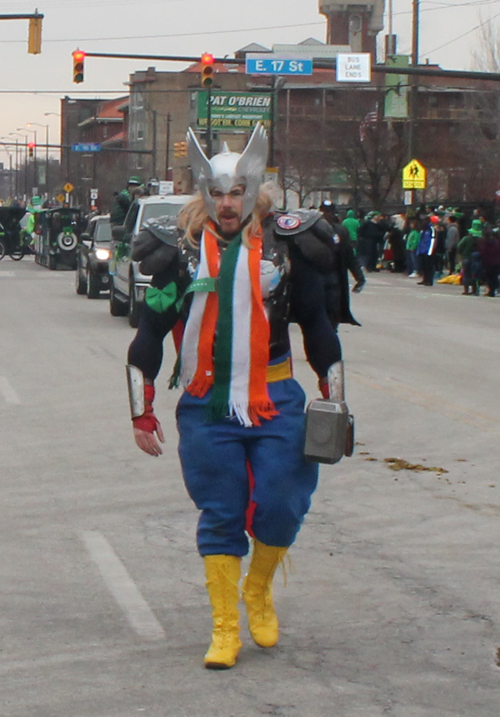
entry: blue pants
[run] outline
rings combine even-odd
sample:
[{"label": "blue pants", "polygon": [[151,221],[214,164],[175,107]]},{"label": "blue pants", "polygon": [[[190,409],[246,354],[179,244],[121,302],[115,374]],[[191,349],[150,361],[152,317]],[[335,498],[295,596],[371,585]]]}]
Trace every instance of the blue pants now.
[{"label": "blue pants", "polygon": [[[291,545],[310,506],[310,499],[318,481],[318,464],[304,461],[304,391],[293,378],[268,384],[269,395],[280,414],[269,421],[263,420],[260,427],[245,428],[235,419],[226,419],[216,422],[207,422],[205,408],[211,394],[200,399],[184,393],[177,406],[177,423],[180,436],[179,451],[185,484],[190,496],[201,512],[197,535],[198,549],[201,555],[227,554],[242,557],[248,553],[248,537],[246,531],[246,514],[250,500],[255,504],[251,526],[254,536],[265,545],[284,547]],[[250,488],[248,466],[253,474],[253,489]]]}]

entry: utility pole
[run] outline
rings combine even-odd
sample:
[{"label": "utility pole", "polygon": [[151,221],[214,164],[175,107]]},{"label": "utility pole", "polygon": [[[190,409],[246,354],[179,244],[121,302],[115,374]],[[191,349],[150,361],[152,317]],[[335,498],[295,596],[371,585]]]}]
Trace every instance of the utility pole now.
[{"label": "utility pole", "polygon": [[165,176],[166,181],[171,179],[170,172],[170,161],[169,163],[170,155],[171,129],[171,121],[172,121],[170,112],[167,113],[166,130],[166,153]]},{"label": "utility pole", "polygon": [[[418,91],[418,78],[414,75],[410,75],[410,82],[409,124],[408,161],[414,158],[416,151],[416,128]],[[411,63],[414,68],[417,68],[419,61],[419,0],[412,0],[413,4],[412,48]]]},{"label": "utility pole", "polygon": [[152,177],[157,180],[157,110],[152,110],[153,118],[153,126],[152,149]]},{"label": "utility pole", "polygon": [[[418,75],[411,75],[409,78],[410,82],[409,103],[408,161],[409,162],[414,159],[418,150],[417,145],[417,115],[418,93]],[[413,21],[412,30],[412,50],[411,63],[413,68],[417,69],[419,62],[419,4],[420,0],[412,0]],[[416,199],[415,190],[411,189],[411,206],[415,207]]]}]

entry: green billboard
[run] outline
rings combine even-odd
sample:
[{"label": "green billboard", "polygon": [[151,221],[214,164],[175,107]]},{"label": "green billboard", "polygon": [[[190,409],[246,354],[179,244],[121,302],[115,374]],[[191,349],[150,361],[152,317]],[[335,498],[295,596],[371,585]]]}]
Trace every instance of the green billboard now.
[{"label": "green billboard", "polygon": [[[408,90],[409,88],[408,75],[403,74],[387,74],[385,77],[385,88],[384,117],[388,118],[405,119],[408,117]],[[389,55],[386,60],[387,66],[406,68],[409,64],[409,56],[401,55]]]},{"label": "green billboard", "polygon": [[[251,129],[260,121],[268,129],[271,124],[271,93],[245,92],[235,92],[212,90],[211,95],[211,127],[229,131]],[[197,126],[203,128],[207,126],[207,113],[208,91],[199,91],[197,101]]]}]

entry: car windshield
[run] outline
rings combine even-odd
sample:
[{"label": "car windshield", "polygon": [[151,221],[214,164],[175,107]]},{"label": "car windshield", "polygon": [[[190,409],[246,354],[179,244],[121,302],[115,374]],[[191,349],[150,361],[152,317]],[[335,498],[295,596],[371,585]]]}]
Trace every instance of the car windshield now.
[{"label": "car windshield", "polygon": [[183,206],[179,204],[160,203],[156,204],[150,203],[152,204],[145,204],[142,216],[142,222],[143,222],[149,219],[165,216],[177,216]]},{"label": "car windshield", "polygon": [[94,237],[94,241],[100,243],[110,243],[112,238],[111,233],[111,226],[109,221],[98,221],[95,231]]}]

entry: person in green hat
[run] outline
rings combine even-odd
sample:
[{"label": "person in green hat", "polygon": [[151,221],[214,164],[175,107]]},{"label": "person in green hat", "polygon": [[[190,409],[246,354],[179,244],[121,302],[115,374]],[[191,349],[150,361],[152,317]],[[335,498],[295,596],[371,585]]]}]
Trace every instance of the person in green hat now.
[{"label": "person in green hat", "polygon": [[467,295],[470,293],[477,296],[479,292],[480,268],[479,241],[483,236],[483,225],[481,219],[474,219],[468,232],[457,245],[457,254],[461,257],[462,265],[462,278],[463,294]]},{"label": "person in green hat", "polygon": [[34,234],[36,222],[36,214],[42,211],[42,202],[39,196],[36,195],[32,197],[30,204],[27,207],[27,211],[29,214],[28,220],[26,224],[25,230],[25,235],[30,236],[30,245],[34,245]]},{"label": "person in green hat", "polygon": [[115,195],[113,205],[110,214],[110,222],[112,226],[117,225],[122,225],[124,221],[129,208],[132,202],[134,190],[142,186],[142,183],[139,177],[135,176],[131,176],[127,183],[127,187]]}]

